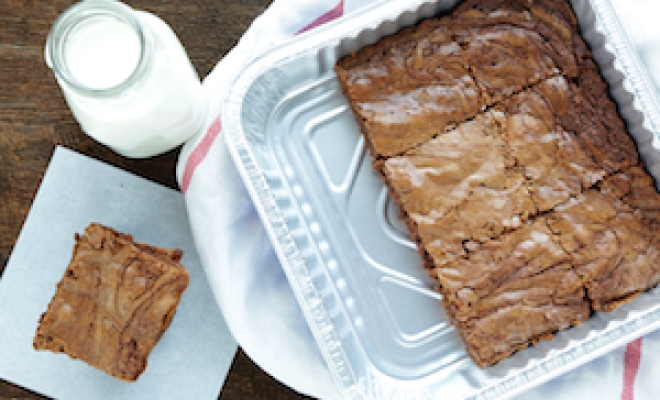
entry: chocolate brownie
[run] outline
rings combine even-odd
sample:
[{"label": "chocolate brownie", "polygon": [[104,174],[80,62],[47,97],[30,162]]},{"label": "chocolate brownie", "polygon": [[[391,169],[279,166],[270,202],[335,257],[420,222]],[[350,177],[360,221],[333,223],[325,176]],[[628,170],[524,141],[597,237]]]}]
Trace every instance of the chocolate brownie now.
[{"label": "chocolate brownie", "polygon": [[372,152],[376,157],[396,155],[425,141],[455,124],[473,116],[482,108],[480,93],[463,60],[461,49],[454,40],[450,24],[446,17],[435,20],[428,20],[416,27],[403,30],[400,34],[386,39],[371,47],[366,47],[353,57],[345,58],[338,63],[336,71],[354,113]]},{"label": "chocolate brownie", "polygon": [[182,251],[174,249],[165,249],[134,242],[132,236],[120,233],[99,224],[93,223],[85,229],[84,235],[77,235],[72,259],[66,271],[46,312],[41,316],[33,345],[36,350],[47,350],[57,353],[64,353],[81,360],[117,378],[127,381],[135,381],[146,367],[147,357],[171,322],[181,297],[189,282],[188,272],[180,263]]},{"label": "chocolate brownie", "polygon": [[436,283],[448,316],[477,366],[488,366],[529,345],[589,318],[593,311],[610,310],[660,282],[660,197],[652,179],[639,162],[636,144],[630,136],[586,43],[580,35],[576,19],[568,2],[545,0],[466,0],[448,14],[423,21],[339,61],[334,70],[374,158],[374,167],[382,176],[418,248],[423,263]]},{"label": "chocolate brownie", "polygon": [[556,235],[563,248],[572,256],[574,268],[584,281],[588,296],[594,310],[610,310],[634,297],[643,291],[651,288],[660,282],[660,238],[657,233],[658,212],[660,208],[660,196],[654,188],[652,179],[641,168],[637,167],[610,177],[601,184],[601,188],[590,189],[554,209],[546,218],[548,225]]},{"label": "chocolate brownie", "polygon": [[335,68],[339,81],[374,157],[379,158],[398,155],[474,116],[485,107],[538,82],[565,71],[571,76],[577,76],[581,59],[589,52],[577,31],[574,17],[570,11],[552,4],[519,1],[507,2],[480,2],[473,1],[465,4],[449,15],[427,20],[415,27],[407,28],[339,61]]},{"label": "chocolate brownie", "polygon": [[443,303],[464,342],[471,357],[480,366],[490,365],[537,340],[550,337],[555,332],[580,323],[590,316],[590,306],[584,295],[583,283],[572,267],[570,256],[555,242],[549,229],[541,220],[537,220],[487,243],[468,243],[466,255],[445,266],[435,268],[432,272],[442,287]]},{"label": "chocolate brownie", "polygon": [[[606,84],[600,75],[596,65],[591,61],[586,61],[576,83],[572,82],[568,85],[568,91],[565,102],[555,96],[560,92],[556,91],[544,95],[552,109],[558,122],[564,130],[576,134],[581,144],[599,166],[611,174],[638,164],[639,158],[635,143],[627,131],[624,123],[617,111],[616,105],[609,95]],[[540,84],[536,89],[540,91],[547,88]]]},{"label": "chocolate brownie", "polygon": [[450,132],[439,136],[402,156],[388,158],[378,167],[383,173],[393,195],[406,218],[410,231],[414,233],[424,251],[432,260],[432,265],[442,265],[464,254],[463,243],[468,240],[483,242],[517,226],[536,210],[526,190],[524,177],[513,168],[515,161],[509,154],[495,114],[485,112],[473,120],[459,125]]},{"label": "chocolate brownie", "polygon": [[[592,186],[608,174],[608,168],[595,160],[592,154],[584,144],[580,136],[564,128],[562,124],[562,116],[577,106],[573,102],[575,95],[571,90],[568,82],[562,75],[541,82],[528,90],[518,93],[495,107],[502,113],[502,129],[510,152],[525,179],[528,190],[539,212],[547,211]],[[631,154],[636,158],[636,153],[633,145]],[[625,140],[632,142],[626,135]]]}]

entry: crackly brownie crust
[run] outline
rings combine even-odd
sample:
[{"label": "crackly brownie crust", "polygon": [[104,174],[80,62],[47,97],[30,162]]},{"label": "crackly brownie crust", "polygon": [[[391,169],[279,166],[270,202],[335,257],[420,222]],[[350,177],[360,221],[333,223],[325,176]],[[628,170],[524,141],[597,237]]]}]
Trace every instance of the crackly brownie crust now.
[{"label": "crackly brownie crust", "polygon": [[483,109],[529,86],[562,72],[572,77],[578,75],[582,61],[589,53],[577,30],[574,17],[570,11],[552,4],[521,1],[505,2],[465,2],[452,14],[424,21],[415,27],[407,28],[402,31],[339,61],[335,68],[339,81],[375,159],[400,154],[474,116]]},{"label": "crackly brownie crust", "polygon": [[[340,61],[335,69],[354,113],[372,151],[376,157],[396,155],[425,141],[455,124],[475,115],[482,107],[480,92],[465,65],[459,45],[453,39],[448,18],[436,20],[427,20],[417,27],[404,30],[403,34],[387,38],[380,43],[362,50],[353,58],[349,57]],[[426,63],[431,54],[438,63]]]},{"label": "crackly brownie crust", "polygon": [[639,155],[586,43],[581,37],[571,6],[565,1],[537,0],[469,0],[461,2],[450,14],[423,21],[339,61],[334,69],[374,160],[374,167],[382,176],[417,246],[423,263],[437,283],[447,315],[464,342],[469,354],[478,366],[488,366],[541,339],[588,319],[592,311],[611,310],[660,282],[660,197],[652,179],[640,164]]},{"label": "crackly brownie crust", "polygon": [[[565,128],[566,116],[584,113],[584,107],[578,90],[564,76],[557,76],[543,81],[531,88],[515,95],[493,108],[502,113],[502,130],[510,152],[521,172],[525,177],[528,190],[539,212],[545,212],[564,202],[600,181],[612,171],[610,163],[594,154],[585,142],[591,140],[584,135],[586,127],[582,126],[575,130]],[[627,134],[617,141],[618,147],[628,146],[628,162],[619,166],[625,166],[636,163],[638,158],[634,144]],[[595,132],[599,136],[606,136],[609,132],[603,128]],[[610,147],[602,145],[609,148],[602,152],[610,155],[617,152]],[[603,91],[602,96],[608,95]]]},{"label": "crackly brownie crust", "polygon": [[381,168],[392,193],[407,219],[409,227],[435,265],[442,265],[464,255],[463,243],[469,240],[483,242],[517,226],[536,210],[526,191],[524,177],[513,168],[515,160],[509,154],[503,137],[498,129],[497,115],[485,113],[447,133],[439,136],[402,156],[390,158],[383,162]]},{"label": "crackly brownie crust", "polygon": [[170,323],[182,294],[189,282],[189,276],[186,270],[179,262],[183,253],[176,249],[166,249],[134,242],[132,236],[120,233],[94,222],[85,231],[84,235],[76,235],[76,242],[72,259],[47,310],[41,317],[33,344],[35,349],[67,354],[73,358],[77,358],[117,378],[128,381],[136,380],[146,367],[147,357]]},{"label": "crackly brownie crust", "polygon": [[571,255],[576,272],[582,277],[594,310],[610,310],[660,283],[660,240],[657,234],[657,218],[660,207],[660,196],[653,185],[653,181],[642,168],[636,167],[607,178],[599,187],[588,190],[558,207],[546,217],[547,222],[564,249]]},{"label": "crackly brownie crust", "polygon": [[583,283],[578,274],[573,269],[570,256],[560,247],[543,221],[537,220],[526,224],[517,230],[485,243],[470,242],[466,244],[466,255],[447,265],[434,268],[431,273],[442,287],[443,301],[446,310],[464,341],[475,363],[481,366],[490,365],[534,341],[586,320],[590,314],[589,302],[585,299]]}]

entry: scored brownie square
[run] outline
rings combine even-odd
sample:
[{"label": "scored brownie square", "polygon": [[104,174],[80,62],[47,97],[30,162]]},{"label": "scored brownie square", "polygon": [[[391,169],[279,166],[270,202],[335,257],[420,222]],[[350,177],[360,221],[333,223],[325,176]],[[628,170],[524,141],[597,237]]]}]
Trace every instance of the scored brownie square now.
[{"label": "scored brownie square", "polygon": [[472,117],[484,106],[478,89],[463,61],[461,49],[454,40],[449,18],[428,19],[416,27],[408,28],[373,45],[363,48],[355,56],[347,57],[339,61],[335,69],[343,90],[374,157],[378,158],[394,156],[427,140],[457,123]]},{"label": "scored brownie square", "polygon": [[183,252],[175,249],[165,249],[134,242],[132,236],[120,233],[99,224],[93,223],[86,228],[84,235],[76,235],[76,243],[71,261],[46,312],[41,316],[33,345],[36,350],[47,350],[79,359],[117,378],[127,381],[135,381],[146,367],[147,357],[171,322],[183,292],[189,284],[189,273],[179,262]]},{"label": "scored brownie square", "polygon": [[[572,256],[574,268],[584,281],[593,310],[612,310],[622,303],[629,301],[643,291],[651,288],[660,282],[660,240],[657,235],[657,224],[653,217],[660,206],[660,196],[652,186],[652,182],[641,178],[642,182],[633,182],[632,187],[638,194],[618,192],[619,195],[624,194],[624,199],[617,198],[615,190],[589,190],[559,206],[546,216],[547,223],[563,247]],[[618,188],[622,187],[621,182],[625,179],[638,180],[634,177],[641,172],[641,168],[636,168],[638,172],[626,173],[627,177],[611,177],[602,184],[611,189],[613,180],[618,181]],[[638,203],[645,202],[653,207],[648,213],[642,208],[635,208],[626,203],[625,197],[632,198]],[[651,185],[645,187],[644,182]]]},{"label": "scored brownie square", "polygon": [[571,107],[571,93],[566,78],[559,76],[542,81],[534,87],[519,93],[495,107],[502,113],[501,123],[504,136],[511,155],[525,177],[528,190],[539,212],[547,211],[597,183],[607,175],[607,170],[596,162],[580,140],[579,135],[565,130],[560,124],[557,115]]},{"label": "scored brownie square", "polygon": [[[606,84],[600,75],[596,65],[592,62],[586,62],[577,83],[569,83],[567,102],[551,102],[557,121],[565,131],[574,133],[598,166],[604,169],[610,174],[621,171],[639,163],[639,158],[635,142],[627,131],[625,125],[618,112],[616,105],[609,95]],[[550,100],[551,96],[546,94],[545,98]],[[542,90],[543,86],[537,89]]]},{"label": "scored brownie square", "polygon": [[503,235],[498,239],[483,243],[466,243],[466,255],[447,265],[435,268],[432,272],[442,287],[443,303],[452,321],[465,343],[468,352],[476,363],[481,366],[490,365],[537,340],[551,337],[556,332],[586,320],[591,312],[588,302],[585,298],[582,281],[572,268],[570,256],[554,241],[551,233],[545,223],[538,220],[524,224],[520,229]]},{"label": "scored brownie square", "polygon": [[514,160],[509,156],[495,113],[487,112],[468,122],[458,125],[453,131],[439,136],[402,156],[389,158],[376,166],[382,171],[392,195],[401,209],[411,233],[419,243],[427,259],[427,267],[443,265],[463,255],[465,241],[486,241],[508,230],[515,229],[536,210],[525,188],[523,175],[514,168]]},{"label": "scored brownie square", "polygon": [[[490,76],[495,79],[515,72],[519,76],[509,76],[511,86],[522,76],[527,76],[530,81],[519,81],[519,88],[532,85],[535,78],[539,80],[548,73],[547,68],[554,65],[554,72],[572,78],[578,76],[583,62],[591,57],[590,51],[580,34],[576,18],[568,1],[544,0],[469,0],[460,2],[453,11],[455,25],[470,28],[462,41],[463,46],[474,46],[470,60],[470,65],[483,65],[482,76]],[[478,54],[480,49],[485,49],[484,55],[491,54],[490,61],[512,60],[511,67],[501,62],[487,62],[489,56],[483,57]],[[499,49],[488,49],[484,45],[490,41]],[[501,87],[504,93],[512,93],[513,87]],[[514,28],[510,37],[506,36],[507,27]],[[533,65],[534,59],[544,61],[539,65]],[[480,86],[494,87],[485,82]],[[470,39],[477,39],[477,43],[470,43]],[[525,37],[522,42],[516,38]],[[520,45],[524,41],[526,49]],[[496,99],[503,98],[499,94]],[[528,43],[534,46],[527,47]],[[540,67],[546,68],[544,72]]]},{"label": "scored brownie square", "polygon": [[[453,318],[464,320],[477,317],[483,312],[483,302],[492,301],[492,296],[501,292],[501,288],[515,281],[521,281],[533,276],[537,276],[554,267],[562,265],[570,266],[570,257],[553,239],[552,234],[545,224],[538,220],[524,224],[520,229],[503,235],[500,238],[483,243],[475,242],[465,242],[466,255],[446,265],[437,267],[431,273],[442,287],[443,300]],[[521,300],[516,295],[501,299],[512,305]]]}]

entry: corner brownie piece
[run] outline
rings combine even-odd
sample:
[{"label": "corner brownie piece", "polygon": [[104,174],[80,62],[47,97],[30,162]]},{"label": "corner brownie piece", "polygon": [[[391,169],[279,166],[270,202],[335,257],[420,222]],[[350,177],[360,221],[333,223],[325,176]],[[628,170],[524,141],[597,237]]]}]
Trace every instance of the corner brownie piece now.
[{"label": "corner brownie piece", "polygon": [[554,333],[580,323],[589,318],[591,311],[589,303],[585,298],[582,281],[571,265],[571,258],[554,240],[550,231],[544,222],[538,220],[526,223],[518,230],[503,235],[498,239],[483,243],[466,243],[466,255],[445,266],[436,268],[431,272],[442,286],[443,303],[458,332],[466,344],[468,352],[478,366],[491,365],[535,341],[551,338]]},{"label": "corner brownie piece", "polygon": [[33,344],[35,350],[47,350],[57,353],[64,353],[81,360],[117,378],[127,381],[135,381],[146,367],[147,357],[171,322],[183,292],[189,284],[189,273],[179,262],[183,253],[176,249],[165,249],[134,242],[132,236],[120,233],[99,224],[93,223],[86,228],[84,235],[75,234],[76,243],[71,261],[46,312],[41,317]]},{"label": "corner brownie piece", "polygon": [[444,18],[426,20],[417,26],[408,28],[373,45],[362,49],[354,56],[341,59],[335,68],[340,83],[372,153],[376,158],[394,156],[427,140],[450,127],[475,115],[484,106],[479,91],[464,62],[460,47],[454,40],[449,18]]},{"label": "corner brownie piece", "polygon": [[602,78],[596,65],[592,60],[586,60],[576,83],[570,82],[567,89],[556,90],[539,84],[536,89],[548,103],[552,110],[558,125],[565,131],[575,134],[581,145],[599,167],[611,174],[639,164],[639,157],[635,143],[627,131],[624,123],[618,112],[616,104],[609,95],[606,82]]},{"label": "corner brownie piece", "polygon": [[611,310],[635,297],[640,293],[653,287],[660,282],[660,238],[657,234],[657,218],[660,207],[660,196],[655,189],[652,180],[640,166],[608,178],[596,188],[587,191],[559,206],[545,217],[550,228],[563,248],[571,255],[574,268],[583,280],[594,311]]}]

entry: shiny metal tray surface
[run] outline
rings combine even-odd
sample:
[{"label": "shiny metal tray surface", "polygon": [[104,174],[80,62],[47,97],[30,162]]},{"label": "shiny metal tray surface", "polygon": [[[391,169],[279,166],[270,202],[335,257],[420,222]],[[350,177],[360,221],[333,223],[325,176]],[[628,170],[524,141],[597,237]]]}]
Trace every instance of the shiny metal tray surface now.
[{"label": "shiny metal tray surface", "polygon": [[[419,20],[449,10],[457,1],[417,1],[405,2],[382,1],[300,37],[255,60],[235,79],[223,108],[224,131],[230,151],[274,245],[282,266],[329,368],[345,398],[458,398],[491,399],[512,396],[583,364],[660,326],[660,289],[654,289],[612,313],[599,313],[582,325],[557,334],[554,339],[521,351],[493,367],[481,369],[473,364],[443,310],[439,296],[420,261],[415,244],[411,242],[380,177],[371,168],[372,161],[332,69],[339,58]],[[656,180],[660,177],[660,155],[652,143],[660,143],[660,104],[645,70],[627,40],[608,1],[578,0],[572,2],[584,35],[588,41],[646,163]]]}]

